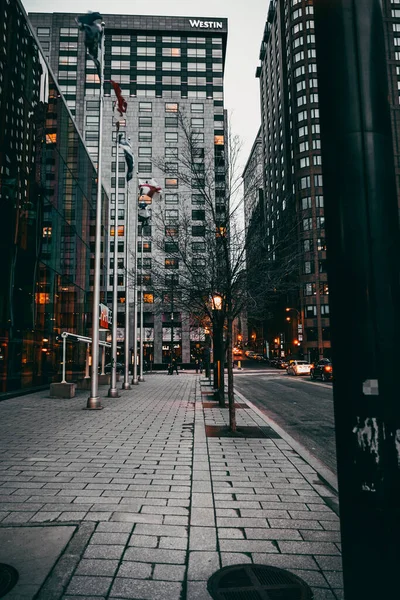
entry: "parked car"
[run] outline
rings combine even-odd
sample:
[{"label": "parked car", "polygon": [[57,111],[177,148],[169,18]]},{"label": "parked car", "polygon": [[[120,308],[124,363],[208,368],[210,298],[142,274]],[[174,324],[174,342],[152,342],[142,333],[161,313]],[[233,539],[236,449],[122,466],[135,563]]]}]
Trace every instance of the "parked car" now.
[{"label": "parked car", "polygon": [[304,360],[291,360],[287,368],[287,373],[290,375],[295,375],[293,376],[302,375],[309,375],[310,373],[311,368],[311,364]]},{"label": "parked car", "polygon": [[255,352],[250,350],[246,350],[245,352],[245,356],[249,358],[251,358],[256,354]]},{"label": "parked car", "polygon": [[283,358],[281,358],[277,360],[277,362],[276,367],[280,369],[287,369],[288,365],[288,363],[287,359]]},{"label": "parked car", "polygon": [[312,365],[310,372],[310,376],[312,380],[320,379],[323,381],[328,381],[332,380],[333,376],[333,368],[332,363],[330,359],[324,358],[319,361],[314,365]]},{"label": "parked car", "polygon": [[[119,362],[118,363],[117,361],[116,366],[117,373],[122,374],[124,373],[125,365]],[[106,374],[110,374],[111,372],[111,363],[107,363],[105,366],[104,371]],[[100,371],[101,373],[101,369],[100,367]]]},{"label": "parked car", "polygon": [[253,356],[253,360],[254,359],[259,362],[266,362],[269,360],[262,354],[257,353]]},{"label": "parked car", "polygon": [[236,347],[234,347],[233,350],[233,355],[236,356],[241,356],[242,354],[242,350],[240,348]]}]

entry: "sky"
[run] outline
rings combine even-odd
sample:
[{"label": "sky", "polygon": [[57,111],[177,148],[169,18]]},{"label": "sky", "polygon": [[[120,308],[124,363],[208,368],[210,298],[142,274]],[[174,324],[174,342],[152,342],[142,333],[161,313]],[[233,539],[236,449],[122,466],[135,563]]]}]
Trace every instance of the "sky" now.
[{"label": "sky", "polygon": [[124,14],[205,17],[224,17],[228,19],[228,39],[226,59],[224,87],[225,91],[225,107],[229,113],[233,134],[238,135],[243,144],[240,160],[243,167],[247,160],[260,125],[259,90],[259,80],[255,78],[255,72],[259,62],[258,55],[270,0],[197,0],[119,0],[117,4],[103,0],[90,0],[90,4],[83,0],[44,0],[21,0],[27,12],[70,12],[82,15],[89,10],[107,14],[119,13]]}]

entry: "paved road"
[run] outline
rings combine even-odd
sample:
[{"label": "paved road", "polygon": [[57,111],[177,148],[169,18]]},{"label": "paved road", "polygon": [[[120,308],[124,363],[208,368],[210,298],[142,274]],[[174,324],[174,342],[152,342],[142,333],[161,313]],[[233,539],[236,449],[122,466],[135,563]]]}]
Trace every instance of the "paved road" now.
[{"label": "paved road", "polygon": [[311,382],[308,377],[297,378],[267,367],[262,368],[258,365],[251,366],[248,361],[242,372],[235,371],[235,386],[244,396],[270,417],[288,433],[328,467],[336,474],[336,456],[334,426],[332,383]]}]

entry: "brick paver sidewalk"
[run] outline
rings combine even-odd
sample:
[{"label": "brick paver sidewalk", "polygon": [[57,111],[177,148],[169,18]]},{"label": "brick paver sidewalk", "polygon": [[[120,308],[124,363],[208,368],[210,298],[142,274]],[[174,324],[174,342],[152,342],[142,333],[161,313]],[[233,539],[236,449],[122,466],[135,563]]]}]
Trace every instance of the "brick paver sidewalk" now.
[{"label": "brick paver sidewalk", "polygon": [[[278,435],[260,439],[206,437],[206,425],[226,424],[227,411],[202,402],[200,383],[202,376],[186,373],[173,377],[162,374],[147,375],[145,382],[128,391],[122,391],[119,399],[102,399],[104,411],[85,411],[87,391],[70,400],[51,400],[45,391],[0,402],[0,534],[11,527],[74,525],[74,535],[37,595],[37,600],[98,600],[105,599],[208,600],[207,579],[222,566],[250,562],[277,566],[293,571],[312,587],[315,600],[341,600],[342,591],[338,518],[317,491],[322,488],[316,474]],[[265,423],[257,412],[243,406],[237,409],[239,425],[264,427]]]}]

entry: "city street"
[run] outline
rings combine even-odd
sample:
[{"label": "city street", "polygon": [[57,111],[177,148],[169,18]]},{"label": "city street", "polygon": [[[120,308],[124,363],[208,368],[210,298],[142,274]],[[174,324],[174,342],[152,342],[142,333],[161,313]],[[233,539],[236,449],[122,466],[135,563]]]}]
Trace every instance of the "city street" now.
[{"label": "city street", "polygon": [[235,388],[280,426],[296,440],[304,446],[330,469],[336,473],[336,459],[334,425],[332,383],[312,382],[309,377],[298,377],[288,376],[285,371],[280,371],[251,362],[245,360],[242,371],[235,370]]}]

